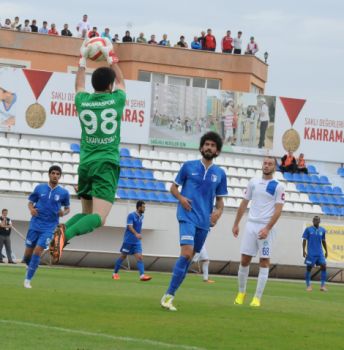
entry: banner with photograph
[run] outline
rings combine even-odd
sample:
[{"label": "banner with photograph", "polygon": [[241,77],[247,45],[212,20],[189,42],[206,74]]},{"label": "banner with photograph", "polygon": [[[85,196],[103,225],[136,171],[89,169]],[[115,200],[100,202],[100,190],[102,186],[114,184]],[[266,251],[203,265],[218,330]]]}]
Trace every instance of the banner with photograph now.
[{"label": "banner with photograph", "polygon": [[[80,138],[81,131],[74,101],[75,94],[74,90],[75,74],[56,73],[24,69],[0,68],[0,131],[70,138]],[[122,119],[121,140],[125,143],[148,143],[151,90],[149,83],[134,81],[126,81],[127,99]],[[86,76],[86,91],[93,91],[90,81],[90,76]]]},{"label": "banner with photograph", "polygon": [[344,118],[338,113],[335,117],[334,115],[321,117],[316,112],[313,105],[302,99],[298,99],[278,97],[276,107],[276,126],[275,130],[273,151],[275,156],[281,156],[290,150],[296,154],[303,153],[306,159],[313,160],[335,162],[342,163],[344,151]]},{"label": "banner with photograph", "polygon": [[183,86],[166,85],[158,83],[152,85],[151,125],[149,138],[150,144],[154,145],[184,148],[198,148],[201,135],[208,131],[217,131],[221,136],[224,143],[223,151],[243,153],[266,154],[271,152],[273,145],[276,97],[270,96],[258,95],[247,93],[206,89]]},{"label": "banner with photograph", "polygon": [[325,225],[321,225],[327,230],[326,237],[327,244],[328,250],[328,260],[332,262],[343,263],[344,263],[344,226],[342,225],[335,225],[323,224]]}]

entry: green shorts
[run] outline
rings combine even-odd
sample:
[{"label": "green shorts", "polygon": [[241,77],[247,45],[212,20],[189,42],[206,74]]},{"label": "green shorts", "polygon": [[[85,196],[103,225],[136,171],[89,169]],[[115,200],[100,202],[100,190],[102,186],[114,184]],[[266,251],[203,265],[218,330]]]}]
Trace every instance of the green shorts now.
[{"label": "green shorts", "polygon": [[119,165],[117,165],[110,161],[96,161],[79,165],[78,172],[79,179],[78,182],[78,194],[81,198],[90,199],[94,197],[99,198],[112,203],[115,201],[115,196],[118,184],[120,169]]}]

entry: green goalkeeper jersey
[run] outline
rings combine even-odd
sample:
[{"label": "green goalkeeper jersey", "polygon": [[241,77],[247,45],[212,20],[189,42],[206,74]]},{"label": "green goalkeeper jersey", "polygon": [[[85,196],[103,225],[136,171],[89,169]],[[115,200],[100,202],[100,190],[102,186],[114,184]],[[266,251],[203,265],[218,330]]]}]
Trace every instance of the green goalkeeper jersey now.
[{"label": "green goalkeeper jersey", "polygon": [[81,137],[80,158],[80,163],[87,163],[95,161],[110,161],[119,164],[120,158],[119,152],[121,120],[126,99],[126,93],[122,90],[116,90],[112,93],[94,93],[80,92],[75,95],[75,103],[79,118],[82,131]]}]

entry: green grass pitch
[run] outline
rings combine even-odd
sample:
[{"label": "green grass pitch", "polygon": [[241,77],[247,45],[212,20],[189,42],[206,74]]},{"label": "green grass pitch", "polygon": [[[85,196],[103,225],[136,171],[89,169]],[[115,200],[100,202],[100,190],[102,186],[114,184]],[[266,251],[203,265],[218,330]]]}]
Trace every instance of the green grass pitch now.
[{"label": "green grass pitch", "polygon": [[300,283],[269,280],[260,309],[252,309],[248,305],[256,284],[255,279],[249,280],[247,304],[242,306],[233,305],[236,289],[236,278],[214,277],[216,284],[204,284],[199,275],[189,274],[174,300],[178,312],[171,312],[161,309],[159,302],[170,280],[170,274],[152,273],[153,279],[149,282],[139,282],[137,272],[121,272],[121,280],[115,282],[111,278],[112,271],[100,269],[48,268],[44,267],[39,269],[32,283],[32,290],[23,289],[24,266],[1,266],[0,271],[0,348],[8,350],[53,349],[65,350],[164,349],[178,350],[221,349],[344,349],[343,325],[344,321],[344,285],[329,285],[329,293],[320,293],[318,283],[313,284],[314,290],[310,293],[305,292],[304,284]]}]

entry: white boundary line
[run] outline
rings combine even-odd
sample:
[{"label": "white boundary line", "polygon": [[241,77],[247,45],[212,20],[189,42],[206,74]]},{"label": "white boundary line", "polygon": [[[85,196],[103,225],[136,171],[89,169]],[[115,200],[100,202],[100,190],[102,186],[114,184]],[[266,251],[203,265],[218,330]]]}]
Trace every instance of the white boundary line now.
[{"label": "white boundary line", "polygon": [[153,346],[157,346],[165,348],[179,349],[190,350],[206,350],[205,348],[201,348],[193,346],[189,346],[180,344],[173,344],[156,341],[148,339],[144,339],[136,338],[131,337],[117,336],[101,333],[97,333],[80,330],[45,325],[28,322],[17,321],[13,320],[6,320],[0,319],[0,323],[5,324],[9,324],[21,326],[38,328],[42,329],[46,329],[68,333],[73,334],[78,334],[86,336],[104,338],[112,340],[118,340],[126,342],[138,343],[142,343]]}]

